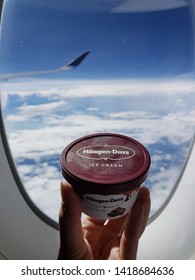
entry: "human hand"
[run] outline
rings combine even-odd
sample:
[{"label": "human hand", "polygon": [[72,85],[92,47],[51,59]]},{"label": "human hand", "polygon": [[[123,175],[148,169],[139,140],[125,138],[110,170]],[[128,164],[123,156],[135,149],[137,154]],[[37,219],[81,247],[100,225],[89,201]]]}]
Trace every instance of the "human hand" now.
[{"label": "human hand", "polygon": [[62,182],[61,187],[62,204],[59,215],[60,239],[60,246],[58,259],[85,260],[99,259],[102,260],[132,260],[136,259],[138,244],[140,238],[145,229],[150,211],[150,195],[149,190],[145,187],[141,187],[136,201],[129,214],[119,218],[107,221],[95,219],[91,217],[88,217],[81,222],[81,215],[82,211],[80,199],[69,184]]}]

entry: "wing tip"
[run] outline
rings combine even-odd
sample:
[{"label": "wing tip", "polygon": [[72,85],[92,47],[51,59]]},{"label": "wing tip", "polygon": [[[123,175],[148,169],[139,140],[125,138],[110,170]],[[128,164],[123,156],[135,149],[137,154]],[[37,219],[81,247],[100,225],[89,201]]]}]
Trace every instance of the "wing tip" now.
[{"label": "wing tip", "polygon": [[79,66],[84,59],[90,54],[90,51],[87,51],[83,53],[78,57],[72,61],[66,66],[70,67],[75,67]]}]

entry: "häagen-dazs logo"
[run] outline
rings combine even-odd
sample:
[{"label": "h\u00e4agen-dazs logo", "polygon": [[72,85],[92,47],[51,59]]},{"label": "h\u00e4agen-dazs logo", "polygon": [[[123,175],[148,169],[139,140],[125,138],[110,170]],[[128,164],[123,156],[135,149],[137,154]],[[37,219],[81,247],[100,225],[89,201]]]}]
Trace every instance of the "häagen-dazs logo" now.
[{"label": "h\u00e4agen-dazs logo", "polygon": [[99,160],[122,160],[131,158],[135,155],[135,151],[132,149],[124,146],[114,145],[96,145],[92,146],[88,146],[81,148],[77,151],[78,156],[88,159]]}]

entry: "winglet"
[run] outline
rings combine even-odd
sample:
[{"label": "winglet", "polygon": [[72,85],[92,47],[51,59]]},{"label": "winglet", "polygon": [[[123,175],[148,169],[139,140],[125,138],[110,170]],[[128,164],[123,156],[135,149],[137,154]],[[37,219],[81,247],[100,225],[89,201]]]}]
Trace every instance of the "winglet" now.
[{"label": "winglet", "polygon": [[84,53],[74,60],[70,62],[67,66],[68,67],[77,67],[86,57],[90,52],[91,51],[88,51]]}]

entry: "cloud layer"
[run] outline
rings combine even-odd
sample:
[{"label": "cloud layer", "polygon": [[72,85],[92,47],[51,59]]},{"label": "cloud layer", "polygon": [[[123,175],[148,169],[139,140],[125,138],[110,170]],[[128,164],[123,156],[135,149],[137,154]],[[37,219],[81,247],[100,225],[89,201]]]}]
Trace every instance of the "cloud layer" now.
[{"label": "cloud layer", "polygon": [[59,155],[65,146],[75,139],[90,133],[101,132],[112,132],[125,134],[135,138],[148,148],[152,157],[152,164],[150,176],[146,183],[150,188],[152,195],[152,214],[156,211],[167,198],[176,181],[186,156],[194,128],[195,110],[194,93],[195,87],[194,82],[187,80],[121,80],[81,81],[77,80],[69,81],[32,80],[26,82],[5,84],[2,87],[2,102],[5,124],[10,146],[22,180],[34,202],[47,214],[57,221],[58,206],[60,201],[59,192],[59,180],[62,179],[59,163]]}]

